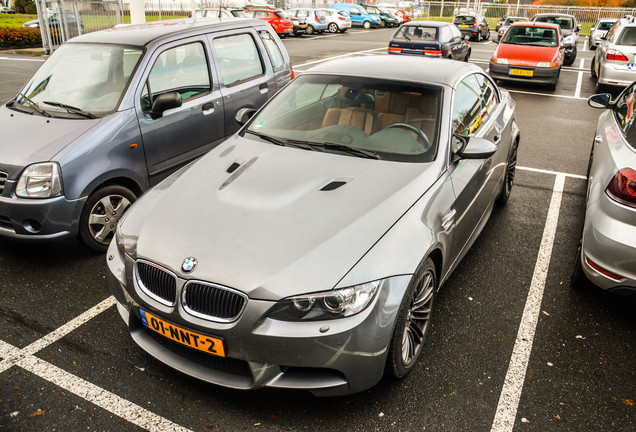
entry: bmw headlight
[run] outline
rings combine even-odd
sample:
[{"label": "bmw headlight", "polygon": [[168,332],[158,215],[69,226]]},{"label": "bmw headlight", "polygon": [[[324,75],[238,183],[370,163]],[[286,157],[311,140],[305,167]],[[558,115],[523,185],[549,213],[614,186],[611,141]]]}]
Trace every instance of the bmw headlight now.
[{"label": "bmw headlight", "polygon": [[61,172],[59,165],[54,162],[47,162],[43,163],[37,163],[29,166],[24,170],[19,179],[16,188],[16,196],[23,198],[49,198],[62,195],[63,191]]},{"label": "bmw headlight", "polygon": [[575,36],[572,34],[567,36],[564,39],[564,43],[567,44],[573,44],[575,40]]},{"label": "bmw headlight", "polygon": [[291,297],[279,301],[269,312],[269,318],[285,321],[313,321],[334,319],[347,317],[358,313],[365,309],[374,298],[382,281],[375,281],[350,287],[323,292]]}]

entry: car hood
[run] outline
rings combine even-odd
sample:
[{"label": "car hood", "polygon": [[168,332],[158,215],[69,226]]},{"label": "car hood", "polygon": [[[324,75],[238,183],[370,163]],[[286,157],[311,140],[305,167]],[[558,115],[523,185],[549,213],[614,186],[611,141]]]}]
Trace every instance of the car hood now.
[{"label": "car hood", "polygon": [[519,45],[500,43],[497,48],[494,56],[497,57],[508,59],[509,64],[518,65],[535,66],[539,62],[548,62],[553,61],[557,54],[560,47],[547,47]]},{"label": "car hood", "polygon": [[[185,170],[177,174],[143,196],[127,215],[121,227],[124,235],[134,237],[137,230],[137,256],[162,265],[184,278],[179,268],[186,257],[196,257],[199,265],[187,278],[213,282],[240,290],[253,298],[276,300],[293,295],[333,289],[343,277],[437,179],[440,170],[433,164],[400,163],[281,147],[235,135]],[[332,182],[345,182],[338,187]]]},{"label": "car hood", "polygon": [[8,170],[9,178],[14,178],[23,167],[36,162],[48,161],[54,158],[56,154],[99,123],[102,119],[85,119],[81,118],[73,119],[50,117],[46,117],[36,114],[25,113],[2,106],[0,110],[0,128],[3,138],[0,161],[4,170]]}]

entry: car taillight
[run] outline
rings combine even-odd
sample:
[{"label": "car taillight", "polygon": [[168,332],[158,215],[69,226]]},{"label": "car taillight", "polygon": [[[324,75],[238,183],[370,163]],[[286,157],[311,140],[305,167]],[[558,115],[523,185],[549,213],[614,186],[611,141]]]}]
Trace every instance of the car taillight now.
[{"label": "car taillight", "polygon": [[606,58],[608,59],[606,60],[622,61],[627,62],[628,58],[623,54],[619,51],[615,49],[610,49],[607,53]]},{"label": "car taillight", "polygon": [[428,56],[441,56],[442,52],[441,50],[424,50],[424,54]]},{"label": "car taillight", "polygon": [[402,52],[402,48],[390,47],[388,49],[389,52],[395,52],[400,53]]},{"label": "car taillight", "polygon": [[609,197],[615,201],[633,208],[636,208],[636,171],[629,168],[624,168],[619,170],[606,188],[606,192]]},{"label": "car taillight", "polygon": [[338,19],[342,21],[344,21],[347,19],[341,16],[338,16]]}]

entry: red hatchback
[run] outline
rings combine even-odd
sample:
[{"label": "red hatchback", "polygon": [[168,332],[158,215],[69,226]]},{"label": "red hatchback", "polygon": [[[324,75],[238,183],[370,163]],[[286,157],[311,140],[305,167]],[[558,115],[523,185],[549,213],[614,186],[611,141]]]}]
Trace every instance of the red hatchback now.
[{"label": "red hatchback", "polygon": [[288,14],[282,10],[258,9],[252,9],[245,12],[248,17],[251,17],[264,20],[270,23],[276,32],[280,37],[284,37],[293,33],[293,23]]},{"label": "red hatchback", "polygon": [[496,80],[520,81],[525,82],[530,81],[547,85],[553,91],[556,87],[564,57],[564,49],[561,38],[561,31],[559,25],[539,22],[518,22],[512,24],[502,38],[490,61],[489,74]]}]

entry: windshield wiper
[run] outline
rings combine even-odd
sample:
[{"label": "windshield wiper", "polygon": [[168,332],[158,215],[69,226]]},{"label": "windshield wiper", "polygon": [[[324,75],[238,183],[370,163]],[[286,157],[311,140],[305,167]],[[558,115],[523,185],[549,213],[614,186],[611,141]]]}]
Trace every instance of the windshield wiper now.
[{"label": "windshield wiper", "polygon": [[[18,93],[18,97],[21,97],[28,102],[30,107],[43,116],[47,117],[51,117],[51,114],[50,114],[43,109],[37,106],[37,103],[32,100],[28,97],[22,93]],[[17,103],[17,99],[16,97],[16,101]]]},{"label": "windshield wiper", "polygon": [[323,143],[313,143],[311,144],[329,150],[341,151],[352,155],[375,159],[379,159],[379,155],[375,152],[339,144],[325,142]]},{"label": "windshield wiper", "polygon": [[282,141],[278,139],[262,133],[251,130],[246,130],[246,132],[254,135],[264,140],[279,146],[286,146],[285,142]]},{"label": "windshield wiper", "polygon": [[99,117],[89,112],[85,111],[80,108],[58,102],[50,101],[43,101],[43,103],[53,106],[59,107],[65,109],[70,113],[78,114],[83,116],[87,118],[94,119]]}]

